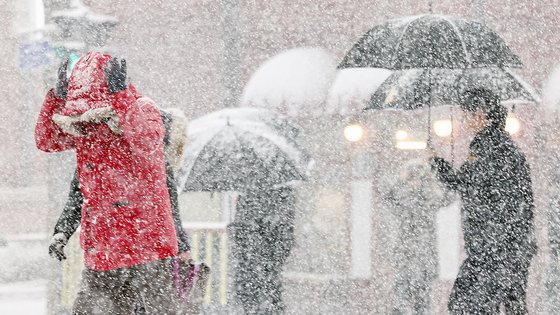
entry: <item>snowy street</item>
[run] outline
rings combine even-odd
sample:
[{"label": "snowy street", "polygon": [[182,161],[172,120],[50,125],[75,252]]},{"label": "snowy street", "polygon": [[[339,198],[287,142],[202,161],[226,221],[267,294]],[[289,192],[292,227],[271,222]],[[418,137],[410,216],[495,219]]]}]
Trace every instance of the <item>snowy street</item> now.
[{"label": "snowy street", "polygon": [[317,315],[407,314],[426,315],[493,314],[558,315],[560,309],[560,0],[421,0],[302,0],[280,1],[229,0],[157,1],[138,0],[0,0],[0,208],[0,315],[186,315]]},{"label": "snowy street", "polygon": [[0,314],[7,315],[42,315],[47,314],[47,280],[34,280],[30,281],[9,283],[4,283],[0,284]]}]

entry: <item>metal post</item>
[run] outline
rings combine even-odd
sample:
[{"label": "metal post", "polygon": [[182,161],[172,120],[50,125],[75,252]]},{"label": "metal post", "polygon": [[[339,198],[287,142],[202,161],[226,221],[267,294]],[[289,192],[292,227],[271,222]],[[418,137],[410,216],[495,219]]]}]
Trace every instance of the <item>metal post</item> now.
[{"label": "metal post", "polygon": [[222,0],[224,8],[223,31],[224,49],[223,64],[223,84],[224,90],[223,107],[236,107],[240,96],[240,76],[239,35],[239,0]]},{"label": "metal post", "polygon": [[485,8],[486,0],[473,0],[472,5],[473,18],[478,21],[483,22],[485,21]]}]

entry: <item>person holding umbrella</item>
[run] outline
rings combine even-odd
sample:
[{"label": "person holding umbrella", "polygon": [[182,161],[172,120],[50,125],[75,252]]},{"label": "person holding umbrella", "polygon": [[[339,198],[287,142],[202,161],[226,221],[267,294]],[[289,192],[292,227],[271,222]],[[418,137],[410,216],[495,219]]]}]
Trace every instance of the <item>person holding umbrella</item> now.
[{"label": "person holding umbrella", "polygon": [[280,187],[259,187],[240,193],[236,206],[235,220],[227,227],[231,233],[233,263],[235,272],[233,278],[235,301],[240,303],[245,314],[284,314],[285,306],[282,300],[282,289],[281,274],[283,266],[290,253],[295,241],[294,229],[295,225],[295,193],[293,188],[286,185]]},{"label": "person holding umbrella", "polygon": [[228,225],[228,235],[231,246],[232,298],[240,314],[283,314],[285,305],[282,301],[281,272],[285,262],[295,242],[294,227],[296,200],[294,183],[306,180],[313,165],[313,158],[295,141],[299,132],[299,127],[289,121],[286,117],[275,112],[257,108],[230,108],[208,114],[191,121],[189,127],[189,143],[185,150],[184,161],[177,177],[180,191],[238,192],[239,196],[235,205],[234,221]]},{"label": "person holding umbrella", "polygon": [[437,171],[437,176],[448,188],[458,192],[462,200],[462,226],[467,257],[460,268],[449,299],[448,307],[451,314],[498,314],[500,305],[504,305],[507,314],[527,314],[526,297],[528,270],[532,258],[536,251],[533,218],[534,205],[529,166],[524,155],[505,130],[507,109],[500,104],[498,95],[483,89],[473,89],[464,93],[461,98],[461,106],[468,124],[477,133],[470,144],[468,160],[457,170],[442,158],[433,156],[432,167]]}]

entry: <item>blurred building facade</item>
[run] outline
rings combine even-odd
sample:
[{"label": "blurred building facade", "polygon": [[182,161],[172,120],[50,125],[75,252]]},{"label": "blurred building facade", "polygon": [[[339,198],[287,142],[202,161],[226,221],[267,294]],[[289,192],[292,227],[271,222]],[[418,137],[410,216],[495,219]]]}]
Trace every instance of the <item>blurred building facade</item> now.
[{"label": "blurred building facade", "polygon": [[[127,58],[131,79],[139,89],[162,107],[178,107],[185,111],[189,118],[195,118],[224,107],[234,107],[244,86],[258,67],[269,58],[287,49],[306,46],[324,47],[339,59],[369,27],[391,18],[428,13],[430,1],[393,0],[359,1],[354,0],[320,1],[303,0],[270,2],[249,0],[189,1],[82,0],[95,12],[116,17],[118,24],[111,33],[110,45],[113,53]],[[344,313],[344,307],[355,307],[367,313],[385,313],[386,302],[370,303],[372,298],[387,301],[391,290],[382,284],[391,276],[390,237],[381,207],[375,208],[372,218],[372,276],[367,280],[349,281],[351,242],[350,220],[352,199],[349,184],[352,178],[351,154],[354,149],[342,136],[346,117],[301,116],[293,119],[305,127],[301,138],[318,163],[313,187],[304,185],[300,192],[302,203],[297,234],[302,241],[290,261],[287,284],[287,299],[297,299],[302,292],[289,289],[302,286],[320,294],[303,293],[309,302],[300,304],[299,313],[310,312],[323,293],[327,298],[323,310]],[[62,186],[58,194],[49,196],[47,178],[56,177],[52,165],[61,159],[72,162],[68,156],[49,156],[34,149],[33,126],[43,96],[52,81],[57,64],[31,71],[21,71],[18,57],[19,47],[28,40],[12,27],[19,17],[15,0],[0,0],[0,27],[13,31],[0,32],[1,87],[0,162],[0,234],[51,233],[54,210],[47,211],[46,204],[55,209],[64,202],[66,186]],[[560,61],[560,19],[560,6],[553,0],[535,2],[506,0],[493,1],[471,0],[433,1],[432,12],[481,19],[500,34],[525,63],[525,68],[516,71],[539,91],[554,67]],[[381,174],[388,176],[401,161],[414,156],[414,152],[404,152],[394,149],[393,132],[401,126],[395,122],[391,131],[377,128],[379,120],[404,121],[394,117],[370,115],[363,147],[373,162],[369,170],[372,179]],[[533,164],[533,177],[539,179],[548,170],[540,165],[542,148],[546,146],[539,134],[544,131],[530,121],[545,121],[545,115],[531,108],[519,114],[525,129],[517,138]],[[434,299],[437,311],[443,308],[450,282],[442,281]],[[540,180],[536,180],[537,204],[542,210],[549,194]],[[44,0],[45,12],[68,5],[69,0]],[[67,182],[72,168],[57,168],[59,179],[53,185]],[[374,181],[373,204],[382,205],[378,192],[383,189],[382,182]],[[456,157],[461,159],[465,144],[458,140]],[[423,125],[414,126],[414,118],[403,119],[418,131]],[[536,265],[545,265],[545,258],[536,258]],[[53,205],[48,202],[58,198],[61,203]],[[530,302],[537,305],[539,297],[533,297]],[[351,302],[353,293],[360,297]],[[443,149],[448,145],[441,139]]]}]

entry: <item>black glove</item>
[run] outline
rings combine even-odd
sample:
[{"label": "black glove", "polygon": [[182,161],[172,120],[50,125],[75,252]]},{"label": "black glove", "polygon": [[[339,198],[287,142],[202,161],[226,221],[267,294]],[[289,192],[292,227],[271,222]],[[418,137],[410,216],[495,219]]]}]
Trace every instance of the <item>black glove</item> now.
[{"label": "black glove", "polygon": [[58,79],[54,90],[55,96],[61,99],[66,99],[67,94],[68,90],[68,83],[67,74],[68,60],[64,61],[58,70]]},{"label": "black glove", "polygon": [[117,58],[112,58],[109,62],[107,67],[104,67],[105,76],[107,80],[110,93],[114,94],[126,89],[127,87],[126,79],[127,71],[126,60],[122,58],[120,64]]},{"label": "black glove", "polygon": [[443,158],[435,156],[431,158],[431,166],[432,170],[437,171],[442,171],[450,167],[448,162],[446,162]]},{"label": "black glove", "polygon": [[66,245],[68,241],[67,237],[62,233],[56,233],[51,240],[49,247],[49,255],[54,258],[60,261],[61,261],[67,258],[64,252],[64,248]]}]

